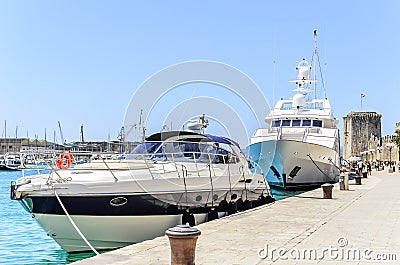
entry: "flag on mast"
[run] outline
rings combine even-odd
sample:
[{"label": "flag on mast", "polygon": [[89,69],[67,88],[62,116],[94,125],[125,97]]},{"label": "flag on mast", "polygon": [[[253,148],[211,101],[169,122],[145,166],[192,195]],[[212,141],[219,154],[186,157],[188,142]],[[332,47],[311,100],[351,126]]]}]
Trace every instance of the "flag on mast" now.
[{"label": "flag on mast", "polygon": [[360,96],[361,102],[361,111],[362,109],[362,101],[363,97],[367,96],[363,93],[361,93],[361,98]]}]

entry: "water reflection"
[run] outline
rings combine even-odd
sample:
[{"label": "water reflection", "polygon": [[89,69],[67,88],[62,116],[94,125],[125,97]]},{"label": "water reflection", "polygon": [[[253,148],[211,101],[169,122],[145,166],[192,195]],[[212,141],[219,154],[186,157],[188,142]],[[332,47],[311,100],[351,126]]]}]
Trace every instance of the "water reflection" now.
[{"label": "water reflection", "polygon": [[291,191],[293,190],[284,190],[271,187],[271,193],[273,197],[277,200],[281,200],[286,198],[298,195],[304,192],[306,192],[306,190],[297,190]]}]

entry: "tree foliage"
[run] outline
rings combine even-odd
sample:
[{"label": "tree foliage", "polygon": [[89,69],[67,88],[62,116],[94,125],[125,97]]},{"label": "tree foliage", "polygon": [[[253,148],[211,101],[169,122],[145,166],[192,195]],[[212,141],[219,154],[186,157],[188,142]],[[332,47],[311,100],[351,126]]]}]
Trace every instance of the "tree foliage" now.
[{"label": "tree foliage", "polygon": [[395,133],[397,133],[393,136],[392,141],[398,148],[399,152],[399,161],[400,159],[400,130],[396,130]]},{"label": "tree foliage", "polygon": [[397,133],[393,136],[392,141],[394,143],[398,146],[396,147],[400,147],[400,130],[396,130],[395,133]]}]

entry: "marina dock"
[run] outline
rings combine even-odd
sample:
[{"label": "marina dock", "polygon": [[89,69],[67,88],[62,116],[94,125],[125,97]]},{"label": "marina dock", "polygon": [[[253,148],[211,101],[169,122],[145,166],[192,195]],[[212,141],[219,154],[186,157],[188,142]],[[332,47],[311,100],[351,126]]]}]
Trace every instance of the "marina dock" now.
[{"label": "marina dock", "polygon": [[[247,211],[199,225],[198,228],[202,233],[197,242],[196,255],[196,264],[338,264],[398,264],[400,257],[400,193],[398,189],[400,185],[400,173],[390,173],[386,171],[373,171],[371,176],[362,179],[362,185],[355,185],[355,180],[350,180],[349,190],[339,190],[339,183],[333,187],[333,199],[323,199],[321,188],[311,191]],[[170,247],[167,236],[163,236],[106,253],[74,263],[78,265],[101,264],[170,264]]]}]

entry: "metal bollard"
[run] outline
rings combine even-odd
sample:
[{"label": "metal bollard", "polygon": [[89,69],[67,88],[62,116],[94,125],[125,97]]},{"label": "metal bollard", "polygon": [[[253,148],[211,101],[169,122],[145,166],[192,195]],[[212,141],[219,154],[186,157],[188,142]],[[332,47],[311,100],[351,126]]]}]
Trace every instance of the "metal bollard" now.
[{"label": "metal bollard", "polygon": [[174,227],[168,229],[165,234],[168,236],[170,244],[171,250],[171,265],[195,265],[195,252],[197,239],[202,232],[195,227],[191,227],[186,224],[184,225],[178,225]]},{"label": "metal bollard", "polygon": [[332,190],[334,185],[327,183],[322,185],[321,185],[323,192],[323,198],[326,199],[332,199]]}]

